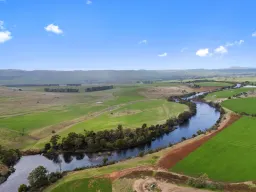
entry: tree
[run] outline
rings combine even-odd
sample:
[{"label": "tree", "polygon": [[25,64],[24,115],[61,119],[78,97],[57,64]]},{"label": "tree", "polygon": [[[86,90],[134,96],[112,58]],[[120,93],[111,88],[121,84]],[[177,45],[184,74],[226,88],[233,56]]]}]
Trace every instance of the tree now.
[{"label": "tree", "polygon": [[106,164],[108,160],[107,156],[106,158],[105,156],[103,159],[103,165],[107,165]]},{"label": "tree", "polygon": [[50,140],[51,143],[53,148],[56,148],[58,143],[58,141],[60,138],[60,136],[58,135],[53,135]]},{"label": "tree", "polygon": [[51,148],[51,144],[50,143],[46,143],[44,149],[46,151],[47,151]]},{"label": "tree", "polygon": [[20,186],[18,190],[18,192],[28,192],[29,190],[28,186],[24,184],[20,185]]},{"label": "tree", "polygon": [[39,188],[46,185],[47,183],[48,185],[48,179],[47,174],[48,172],[46,168],[42,166],[40,166],[36,168],[29,174],[28,179],[30,186],[34,188]]}]

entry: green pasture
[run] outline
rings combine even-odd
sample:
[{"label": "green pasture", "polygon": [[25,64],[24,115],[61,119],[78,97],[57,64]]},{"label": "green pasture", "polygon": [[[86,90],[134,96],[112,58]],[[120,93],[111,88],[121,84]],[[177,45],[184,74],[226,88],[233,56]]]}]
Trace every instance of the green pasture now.
[{"label": "green pasture", "polygon": [[177,172],[193,176],[198,176],[205,173],[209,176],[209,178],[217,181],[236,182],[251,181],[255,181],[256,179],[255,171],[256,167],[255,161],[256,157],[256,144],[255,139],[256,131],[255,127],[256,123],[256,118],[248,117],[243,117],[237,121],[227,128],[218,134],[184,159],[177,163],[171,170]]},{"label": "green pasture", "polygon": [[119,123],[124,126],[122,127],[129,128],[134,128],[139,127],[144,123],[150,126],[156,124],[165,122],[168,118],[177,116],[177,115],[186,110],[188,110],[188,106],[179,104],[180,103],[169,102],[165,100],[151,100],[145,101],[138,102],[122,107],[114,111],[107,113],[103,114],[100,116],[95,118],[78,124],[68,129],[66,133],[71,132],[83,132],[83,130],[91,130],[98,131],[106,129],[115,129]]},{"label": "green pasture", "polygon": [[248,98],[242,98],[229,100],[223,101],[221,105],[226,108],[230,109],[230,110],[238,113],[242,113],[244,112],[251,115],[256,114],[256,98],[250,97]]},{"label": "green pasture", "polygon": [[0,129],[3,128],[9,129],[21,132],[24,129],[25,132],[29,132],[33,130],[51,125],[59,123],[65,121],[80,117],[80,116],[87,115],[88,113],[97,111],[107,107],[103,105],[101,105],[89,106],[81,104],[82,105],[78,105],[62,107],[60,109],[52,110],[44,112],[33,113],[25,115],[14,116],[4,118],[0,118]]},{"label": "green pasture", "polygon": [[213,101],[217,99],[224,98],[226,98],[231,97],[240,93],[245,92],[256,90],[255,88],[239,88],[237,89],[232,89],[220,91],[211,93],[207,95],[205,99],[207,100],[211,100]]},{"label": "green pasture", "polygon": [[[134,128],[141,127],[145,122],[148,126],[163,123],[169,118],[174,117],[186,110],[188,110],[188,106],[173,102],[169,102],[165,100],[148,100],[146,101],[141,101],[123,106],[116,110],[105,113],[97,117],[85,121],[77,124],[73,126],[58,133],[61,136],[65,136],[71,132],[82,133],[86,130],[101,131],[107,129],[116,129],[119,123],[125,128]],[[50,137],[46,138],[38,141],[32,148],[42,148],[47,141],[49,143]]]},{"label": "green pasture", "polygon": [[221,87],[232,86],[232,84],[223,82],[196,82],[194,83],[202,87]]},{"label": "green pasture", "polygon": [[52,192],[92,192],[112,192],[112,184],[110,180],[109,179],[99,178],[83,178],[85,179],[71,181],[64,184],[52,190]]}]

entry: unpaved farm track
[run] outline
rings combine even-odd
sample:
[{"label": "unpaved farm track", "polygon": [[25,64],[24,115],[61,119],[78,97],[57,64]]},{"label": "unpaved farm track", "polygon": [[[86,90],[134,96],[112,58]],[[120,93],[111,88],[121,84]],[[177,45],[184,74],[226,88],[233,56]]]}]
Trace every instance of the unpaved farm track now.
[{"label": "unpaved farm track", "polygon": [[167,169],[171,168],[172,167],[181,160],[183,159],[198,148],[217,134],[240,118],[241,117],[235,114],[227,114],[227,116],[225,120],[221,123],[218,129],[219,130],[213,131],[211,132],[192,139],[190,139],[186,141],[176,145],[164,156],[158,161],[157,166]]}]

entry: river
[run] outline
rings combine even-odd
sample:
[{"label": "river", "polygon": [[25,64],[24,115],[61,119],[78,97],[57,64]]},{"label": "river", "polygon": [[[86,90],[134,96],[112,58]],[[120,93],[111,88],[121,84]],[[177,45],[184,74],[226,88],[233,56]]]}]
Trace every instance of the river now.
[{"label": "river", "polygon": [[197,113],[192,117],[184,124],[177,127],[174,131],[164,135],[160,137],[153,141],[149,144],[131,149],[116,151],[109,153],[102,153],[100,156],[98,153],[88,154],[85,153],[81,154],[68,154],[68,153],[59,155],[55,161],[50,160],[45,157],[41,155],[36,155],[26,156],[22,157],[19,161],[15,166],[16,171],[0,186],[0,192],[16,192],[18,188],[21,184],[28,184],[27,178],[30,172],[37,167],[41,165],[47,168],[47,170],[51,172],[60,171],[68,171],[87,166],[97,165],[102,164],[102,159],[106,156],[109,161],[117,161],[122,160],[136,156],[142,151],[146,152],[151,149],[154,150],[161,147],[166,147],[170,143],[174,144],[181,141],[182,137],[190,138],[194,134],[199,130],[203,131],[212,127],[220,117],[220,113],[214,108],[205,103],[199,102],[195,102],[197,107]]}]

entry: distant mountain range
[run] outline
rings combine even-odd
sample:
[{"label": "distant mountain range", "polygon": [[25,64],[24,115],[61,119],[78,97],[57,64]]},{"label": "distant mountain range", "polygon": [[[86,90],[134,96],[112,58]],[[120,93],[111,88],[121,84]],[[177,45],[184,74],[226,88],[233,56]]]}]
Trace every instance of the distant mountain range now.
[{"label": "distant mountain range", "polygon": [[130,83],[142,80],[172,80],[179,79],[179,80],[191,78],[200,78],[222,76],[250,75],[256,75],[256,68],[234,67],[224,69],[214,69],[210,70],[206,69],[200,69],[178,70],[96,70],[84,71],[80,70],[72,71],[65,71],[43,70],[26,71],[22,70],[0,70],[0,85],[13,84],[54,84],[52,83],[61,84],[80,83],[84,84],[105,83]]}]

